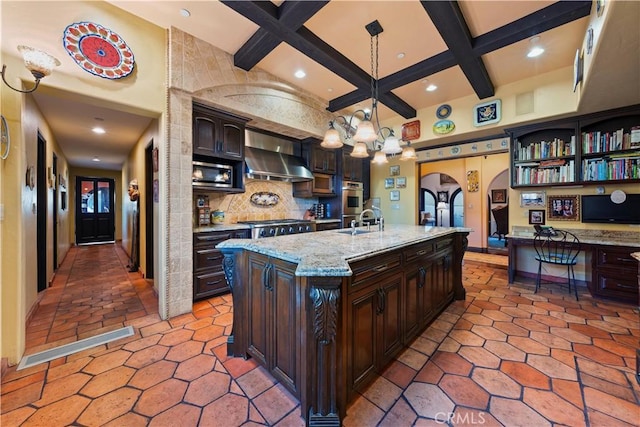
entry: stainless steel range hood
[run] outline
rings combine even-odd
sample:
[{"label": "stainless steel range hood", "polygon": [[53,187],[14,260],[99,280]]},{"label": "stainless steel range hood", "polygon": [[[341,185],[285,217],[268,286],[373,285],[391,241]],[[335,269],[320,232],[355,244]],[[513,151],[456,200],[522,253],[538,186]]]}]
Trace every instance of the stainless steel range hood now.
[{"label": "stainless steel range hood", "polygon": [[313,179],[313,175],[306,167],[303,159],[291,154],[293,145],[291,141],[268,135],[247,130],[245,136],[246,143],[245,150],[245,162],[246,166],[245,170],[247,178],[256,179],[295,182],[308,181]]}]

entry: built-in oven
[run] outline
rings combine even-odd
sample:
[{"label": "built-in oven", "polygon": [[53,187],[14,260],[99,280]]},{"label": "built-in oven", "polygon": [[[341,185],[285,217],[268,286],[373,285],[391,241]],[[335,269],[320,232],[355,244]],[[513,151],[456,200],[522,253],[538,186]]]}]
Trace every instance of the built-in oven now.
[{"label": "built-in oven", "polygon": [[359,182],[344,181],[342,189],[342,215],[345,216],[360,215],[363,209],[363,184]]},{"label": "built-in oven", "polygon": [[201,189],[209,189],[228,188],[232,187],[233,173],[233,167],[229,165],[216,164],[194,161],[193,162],[192,184],[194,188]]}]

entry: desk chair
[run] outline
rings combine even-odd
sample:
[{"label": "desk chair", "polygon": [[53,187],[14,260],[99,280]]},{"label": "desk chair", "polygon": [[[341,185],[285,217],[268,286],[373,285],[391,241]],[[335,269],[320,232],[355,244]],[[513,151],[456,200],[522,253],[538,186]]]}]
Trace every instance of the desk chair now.
[{"label": "desk chair", "polygon": [[574,267],[577,263],[576,259],[581,249],[580,240],[572,233],[567,231],[554,229],[555,235],[547,233],[536,233],[534,240],[534,246],[536,253],[536,259],[539,263],[537,275],[535,292],[537,293],[540,286],[542,273],[542,264],[549,264],[567,266],[567,282],[569,293],[571,293],[571,288],[572,280],[576,299],[578,301],[577,287],[575,278]]}]

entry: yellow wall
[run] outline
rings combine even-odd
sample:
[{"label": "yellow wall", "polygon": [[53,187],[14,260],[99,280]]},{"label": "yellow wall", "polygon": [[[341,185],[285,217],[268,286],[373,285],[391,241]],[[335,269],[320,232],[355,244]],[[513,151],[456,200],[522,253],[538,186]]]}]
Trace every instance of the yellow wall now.
[{"label": "yellow wall", "polygon": [[[133,217],[135,213],[136,203],[129,200],[128,195],[128,190],[129,182],[133,179],[137,179],[140,195],[138,209],[139,207],[139,236],[140,240],[139,245],[139,264],[141,272],[146,276],[149,276],[146,263],[146,255],[148,250],[154,250],[154,248],[146,248],[145,242],[146,236],[146,202],[145,195],[154,190],[146,187],[145,176],[145,151],[147,146],[152,143],[154,147],[158,147],[160,135],[159,130],[159,120],[154,120],[145,131],[129,154],[127,161],[123,167],[122,176],[122,181],[118,187],[123,195],[121,212],[122,218],[122,246],[129,255],[131,255],[131,248]],[[157,217],[157,204],[154,203],[154,217]],[[159,173],[155,172],[153,177],[157,179]],[[157,219],[154,223],[154,227],[157,227]],[[157,260],[157,252],[153,257]],[[154,284],[157,290],[157,281]],[[157,273],[152,275],[157,278]]]},{"label": "yellow wall", "polygon": [[[0,112],[7,118],[11,131],[11,151],[7,160],[0,160],[0,205],[4,206],[4,219],[0,222],[1,284],[1,324],[0,357],[11,365],[20,361],[25,345],[25,324],[30,310],[34,309],[37,299],[37,270],[34,264],[36,249],[36,215],[32,214],[36,193],[24,185],[27,165],[36,164],[36,137],[38,129],[47,141],[47,166],[51,166],[52,152],[58,156],[58,173],[67,172],[68,210],[59,212],[58,239],[58,261],[62,260],[75,236],[74,216],[75,174],[109,176],[116,179],[116,196],[118,201],[122,200],[122,171],[76,170],[74,175],[49,128],[30,95],[21,95],[0,83]],[[67,54],[60,42],[54,43],[50,52],[64,63],[44,79],[38,90],[43,92],[55,90],[57,96],[72,98],[82,96],[84,101],[152,117],[159,117],[166,112],[166,77],[167,73],[166,30],[133,16],[106,2],[44,2],[35,9],[32,2],[0,2],[0,28],[2,35],[17,34],[29,30],[30,26],[57,26],[62,29],[71,22],[86,20],[98,22],[106,27],[115,29],[127,42],[135,53],[136,68],[130,77],[117,80],[103,79],[80,70]],[[14,45],[0,52],[1,63],[7,65],[7,79],[12,86],[21,88],[23,78],[27,87],[32,87],[33,78],[24,66]],[[44,208],[48,211],[47,232],[47,281],[53,276],[52,244],[53,223],[51,211],[53,190],[48,187],[49,201]],[[116,211],[116,239],[122,239],[121,212]]]}]

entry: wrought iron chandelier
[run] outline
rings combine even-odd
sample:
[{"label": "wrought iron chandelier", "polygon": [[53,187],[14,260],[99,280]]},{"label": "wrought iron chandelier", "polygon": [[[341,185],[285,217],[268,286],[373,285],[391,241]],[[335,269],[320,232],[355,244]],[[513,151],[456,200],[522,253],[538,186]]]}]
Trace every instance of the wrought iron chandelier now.
[{"label": "wrought iron chandelier", "polygon": [[[336,149],[344,146],[339,132],[335,125],[340,126],[346,134],[346,138],[354,140],[353,149],[350,155],[354,157],[363,158],[369,157],[369,149],[367,144],[372,143],[375,154],[372,162],[377,164],[388,163],[387,154],[394,155],[402,152],[401,160],[415,159],[415,150],[408,143],[404,151],[400,146],[400,141],[395,135],[393,129],[380,126],[377,107],[378,101],[378,36],[384,30],[377,20],[365,26],[370,35],[371,69],[370,89],[371,93],[372,106],[370,111],[359,109],[354,112],[348,119],[341,115],[329,122],[329,127],[324,136],[321,146],[325,148]],[[362,114],[362,119],[356,118],[358,114]],[[375,119],[376,127],[371,121]]]}]

